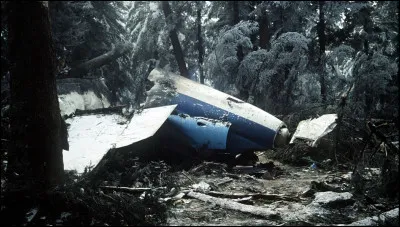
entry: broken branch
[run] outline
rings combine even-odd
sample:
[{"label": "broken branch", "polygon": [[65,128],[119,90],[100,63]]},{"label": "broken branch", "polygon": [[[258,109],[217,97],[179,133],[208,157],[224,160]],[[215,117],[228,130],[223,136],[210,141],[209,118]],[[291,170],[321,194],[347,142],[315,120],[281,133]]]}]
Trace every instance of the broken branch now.
[{"label": "broken branch", "polygon": [[182,174],[187,178],[193,183],[196,184],[196,182],[187,175],[185,171],[182,171]]},{"label": "broken branch", "polygon": [[69,73],[69,77],[74,78],[81,78],[86,74],[92,69],[98,68],[120,57],[128,51],[132,49],[132,45],[130,44],[119,44],[114,48],[106,53],[96,57],[83,63],[78,65],[70,70]]},{"label": "broken branch", "polygon": [[275,194],[267,194],[255,193],[251,194],[235,193],[228,193],[212,191],[210,191],[206,193],[206,194],[218,197],[227,198],[237,199],[240,198],[251,197],[254,199],[276,200],[296,201],[300,201],[300,199],[299,198],[295,198],[283,195]]}]

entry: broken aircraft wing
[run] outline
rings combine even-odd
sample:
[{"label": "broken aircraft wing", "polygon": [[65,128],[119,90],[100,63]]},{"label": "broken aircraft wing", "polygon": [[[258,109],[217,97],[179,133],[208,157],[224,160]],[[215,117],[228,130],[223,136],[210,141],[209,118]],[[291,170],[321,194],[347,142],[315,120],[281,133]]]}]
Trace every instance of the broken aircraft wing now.
[{"label": "broken aircraft wing", "polygon": [[65,121],[70,124],[69,130],[69,151],[63,151],[64,168],[67,170],[75,170],[79,173],[83,172],[85,167],[91,165],[96,165],[107,152],[111,148],[118,148],[126,146],[145,139],[154,135],[167,119],[176,107],[176,105],[174,105],[145,109],[140,113],[135,113],[128,124],[118,124],[122,117],[118,114],[106,115],[100,114],[94,115],[76,116]]}]

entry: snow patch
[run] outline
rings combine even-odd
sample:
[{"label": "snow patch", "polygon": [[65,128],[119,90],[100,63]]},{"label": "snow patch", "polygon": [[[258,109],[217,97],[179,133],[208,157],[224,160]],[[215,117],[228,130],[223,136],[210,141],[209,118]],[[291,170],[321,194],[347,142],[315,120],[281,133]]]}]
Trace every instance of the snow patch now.
[{"label": "snow patch", "polygon": [[179,40],[181,43],[185,40],[186,36],[184,34],[180,33],[178,35]]},{"label": "snow patch", "polygon": [[83,93],[82,95],[75,91],[68,94],[66,94],[58,95],[59,99],[59,105],[61,113],[62,116],[66,115],[70,115],[76,111],[78,109],[83,110],[103,108],[106,108],[110,106],[110,102],[107,99],[102,93],[100,98],[92,91],[88,91]]}]

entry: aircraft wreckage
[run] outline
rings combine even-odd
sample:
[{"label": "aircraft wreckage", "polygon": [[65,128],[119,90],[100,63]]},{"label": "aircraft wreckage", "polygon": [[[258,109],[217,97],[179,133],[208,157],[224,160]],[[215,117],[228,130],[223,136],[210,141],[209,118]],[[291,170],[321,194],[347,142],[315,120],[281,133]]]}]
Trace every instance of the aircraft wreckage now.
[{"label": "aircraft wreckage", "polygon": [[[65,170],[75,170],[79,173],[83,173],[85,166],[96,165],[111,148],[122,149],[156,135],[164,141],[170,144],[181,144],[189,146],[199,152],[206,151],[221,151],[235,155],[249,151],[264,150],[289,144],[290,135],[285,123],[274,116],[250,104],[225,93],[170,72],[164,72],[156,68],[150,73],[148,78],[154,85],[147,93],[147,98],[143,110],[135,112],[132,118],[127,121],[119,114],[75,116],[66,120],[69,125],[69,151],[63,152]],[[110,106],[104,95],[97,95],[89,91],[61,92],[59,87],[59,95],[60,107],[62,114],[70,114],[78,109],[93,109]]]}]

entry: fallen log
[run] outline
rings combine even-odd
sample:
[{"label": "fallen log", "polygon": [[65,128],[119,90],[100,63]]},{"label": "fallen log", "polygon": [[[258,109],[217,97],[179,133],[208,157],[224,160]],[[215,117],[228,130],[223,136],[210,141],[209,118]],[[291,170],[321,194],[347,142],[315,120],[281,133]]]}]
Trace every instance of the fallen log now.
[{"label": "fallen log", "polygon": [[239,179],[242,177],[240,175],[229,173],[224,173],[223,175],[227,177],[229,177],[235,179]]},{"label": "fallen log", "polygon": [[383,213],[378,216],[368,217],[364,219],[348,224],[340,224],[336,226],[399,226],[399,208],[396,208],[389,211]]},{"label": "fallen log", "polygon": [[265,208],[249,205],[242,204],[237,202],[231,201],[227,199],[213,197],[205,194],[190,191],[187,194],[188,197],[194,198],[199,200],[217,205],[223,208],[239,211],[261,217],[269,219],[273,219],[275,220],[280,219],[280,215],[278,213]]},{"label": "fallen log", "polygon": [[73,78],[81,78],[91,70],[97,68],[98,68],[112,61],[117,59],[127,52],[128,51],[132,49],[132,45],[130,44],[118,44],[111,50],[106,53],[103,54],[85,62],[78,65],[72,68],[68,73],[68,77]]},{"label": "fallen log", "polygon": [[196,184],[196,183],[192,178],[187,175],[185,171],[181,171],[183,172],[181,173],[193,183]]},{"label": "fallen log", "polygon": [[302,200],[301,199],[293,197],[285,196],[286,195],[272,194],[268,194],[254,193],[250,194],[238,193],[228,193],[212,191],[210,191],[206,193],[206,194],[217,197],[227,198],[236,199],[250,197],[252,197],[252,199],[276,200],[295,201],[297,202]]},{"label": "fallen log", "polygon": [[249,197],[240,198],[232,200],[235,202],[238,202],[244,204],[253,205],[254,203],[253,199],[250,195]]},{"label": "fallen log", "polygon": [[160,189],[164,189],[167,187],[150,188],[132,188],[126,187],[108,186],[99,186],[101,187],[99,188],[112,190],[119,191],[133,193],[142,193],[146,191],[156,190]]},{"label": "fallen log", "polygon": [[233,181],[233,179],[227,179],[227,180],[217,183],[216,184],[217,187],[221,186],[221,185],[229,183]]}]

